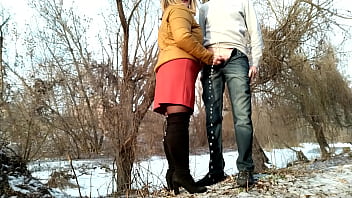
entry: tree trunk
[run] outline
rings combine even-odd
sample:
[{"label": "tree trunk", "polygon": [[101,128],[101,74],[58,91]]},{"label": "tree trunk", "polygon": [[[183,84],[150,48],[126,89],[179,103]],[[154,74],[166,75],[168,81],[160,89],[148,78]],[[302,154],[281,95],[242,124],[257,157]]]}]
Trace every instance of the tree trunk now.
[{"label": "tree trunk", "polygon": [[130,189],[131,189],[131,185],[132,179],[131,174],[133,166],[133,164],[135,160],[135,152],[136,140],[136,136],[133,136],[127,140],[125,144],[121,146],[119,150],[117,151],[116,162],[116,166],[117,172],[116,170],[117,176],[116,184],[117,186],[117,191],[121,193],[125,192]]},{"label": "tree trunk", "polygon": [[330,148],[328,144],[325,136],[323,131],[323,127],[320,122],[316,121],[315,122],[313,117],[312,120],[313,118],[313,123],[312,123],[315,134],[316,139],[319,145],[321,152],[321,157],[322,159],[326,159],[330,157],[329,151],[328,151]]},{"label": "tree trunk", "polygon": [[4,95],[5,91],[4,80],[5,70],[3,64],[3,58],[2,60],[3,56],[2,54],[3,46],[3,37],[2,24],[0,27],[0,108],[3,105],[4,101]]},{"label": "tree trunk", "polygon": [[256,137],[256,135],[254,135],[253,140],[253,159],[255,167],[254,172],[256,173],[260,173],[264,172],[268,169],[266,165],[264,164],[269,162],[269,160],[265,154]]}]

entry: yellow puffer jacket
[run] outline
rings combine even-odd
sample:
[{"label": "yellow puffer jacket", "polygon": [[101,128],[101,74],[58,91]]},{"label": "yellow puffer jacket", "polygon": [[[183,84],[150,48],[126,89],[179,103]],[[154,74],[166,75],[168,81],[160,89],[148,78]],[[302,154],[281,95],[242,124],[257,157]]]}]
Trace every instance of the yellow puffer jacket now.
[{"label": "yellow puffer jacket", "polygon": [[171,5],[164,11],[161,24],[159,28],[158,39],[159,50],[158,59],[157,63],[154,69],[156,71],[158,67],[167,62],[171,60],[182,58],[186,58],[191,59],[196,61],[200,61],[211,66],[213,58],[213,53],[204,48],[202,44],[203,40],[202,32],[199,25],[195,20],[193,15],[190,10],[183,5],[179,4],[180,5]]}]

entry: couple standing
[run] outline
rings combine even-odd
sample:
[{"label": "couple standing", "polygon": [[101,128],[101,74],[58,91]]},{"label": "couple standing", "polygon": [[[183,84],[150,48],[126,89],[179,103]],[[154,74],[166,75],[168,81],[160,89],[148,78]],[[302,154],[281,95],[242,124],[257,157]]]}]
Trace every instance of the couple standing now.
[{"label": "couple standing", "polygon": [[[169,166],[166,176],[167,185],[169,190],[174,190],[175,195],[179,193],[179,187],[183,187],[190,193],[201,193],[207,190],[206,186],[220,182],[226,178],[224,170],[225,163],[222,152],[222,114],[224,86],[227,85],[231,101],[235,132],[239,155],[236,162],[239,173],[237,177],[237,184],[243,187],[254,184],[253,173],[254,167],[252,157],[253,128],[251,117],[251,102],[250,81],[255,77],[262,54],[263,45],[260,28],[251,0],[212,0],[202,5],[200,9],[198,25],[194,17],[196,10],[196,0],[161,0],[162,20],[159,30],[158,37],[159,52],[158,61],[155,67],[156,77],[156,84],[154,102],[154,111],[166,115],[167,124],[163,143],[165,153]],[[202,70],[201,80],[203,88],[203,93],[202,97],[205,105],[207,134],[210,153],[209,172],[204,178],[196,182],[190,174],[189,165],[189,121],[193,111],[195,99],[195,84],[197,76],[200,70]]]}]

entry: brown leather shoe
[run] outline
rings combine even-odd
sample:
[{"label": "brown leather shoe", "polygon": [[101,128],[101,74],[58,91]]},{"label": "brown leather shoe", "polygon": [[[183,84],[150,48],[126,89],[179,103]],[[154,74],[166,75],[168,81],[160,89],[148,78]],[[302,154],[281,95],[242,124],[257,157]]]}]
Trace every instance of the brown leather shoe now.
[{"label": "brown leather shoe", "polygon": [[254,184],[254,180],[253,173],[250,171],[240,171],[237,176],[237,184],[241,187],[248,187]]}]

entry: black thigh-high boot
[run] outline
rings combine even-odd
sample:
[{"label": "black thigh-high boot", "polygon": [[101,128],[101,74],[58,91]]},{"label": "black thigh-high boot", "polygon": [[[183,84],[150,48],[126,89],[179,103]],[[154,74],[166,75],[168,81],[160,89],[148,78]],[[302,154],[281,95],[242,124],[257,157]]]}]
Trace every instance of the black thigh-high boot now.
[{"label": "black thigh-high boot", "polygon": [[[172,184],[172,176],[175,170],[174,162],[173,161],[171,157],[171,155],[165,141],[165,137],[167,136],[164,136],[164,140],[163,143],[165,155],[168,162],[168,169],[166,174],[167,190],[170,191],[174,189],[174,188]],[[166,132],[167,134],[167,130],[166,128]]]},{"label": "black thigh-high boot", "polygon": [[164,133],[163,145],[164,151],[168,164],[168,169],[166,174],[167,190],[170,191],[174,189],[172,183],[172,176],[175,170],[174,162],[173,161],[169,150],[167,146],[165,138],[166,138],[167,131],[171,129],[167,128],[170,126],[166,123],[165,134]]},{"label": "black thigh-high boot", "polygon": [[179,194],[179,187],[183,187],[190,193],[202,193],[206,191],[206,187],[196,185],[194,180],[190,173],[189,166],[189,135],[188,130],[189,124],[190,114],[185,112],[178,113],[174,113],[167,116],[167,132],[164,141],[168,149],[175,168],[174,174],[172,176],[172,183],[175,194]]}]

